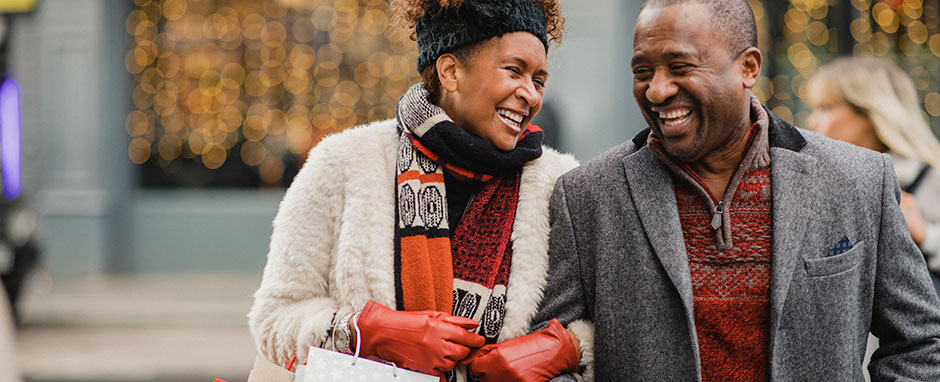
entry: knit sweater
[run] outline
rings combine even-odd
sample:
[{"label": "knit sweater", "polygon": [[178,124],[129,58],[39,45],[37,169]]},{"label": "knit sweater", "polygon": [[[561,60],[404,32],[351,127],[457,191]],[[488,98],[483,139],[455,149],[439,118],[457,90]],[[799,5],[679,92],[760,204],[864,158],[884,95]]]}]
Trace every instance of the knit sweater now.
[{"label": "knit sweater", "polygon": [[750,137],[750,143],[731,179],[725,194],[718,200],[696,174],[687,166],[669,157],[658,141],[651,141],[651,149],[675,173],[675,195],[691,273],[694,318],[702,367],[702,381],[766,381],[769,375],[768,349],[769,315],[772,238],[772,205],[768,134],[768,117],[756,100],[752,105],[752,116],[755,120]]}]

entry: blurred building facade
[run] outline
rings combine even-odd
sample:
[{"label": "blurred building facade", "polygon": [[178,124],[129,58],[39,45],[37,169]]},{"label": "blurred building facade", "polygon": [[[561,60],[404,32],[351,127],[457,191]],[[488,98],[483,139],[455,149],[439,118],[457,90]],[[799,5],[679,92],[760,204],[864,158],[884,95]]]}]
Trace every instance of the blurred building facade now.
[{"label": "blurred building facade", "polygon": [[[11,73],[21,82],[23,105],[23,195],[39,212],[44,266],[55,274],[253,270],[263,268],[272,220],[283,191],[310,147],[323,136],[361,122],[391,117],[397,96],[416,80],[413,43],[405,33],[391,33],[384,0],[367,1],[287,0],[213,2],[193,0],[138,1],[84,0],[39,0],[33,12],[11,16]],[[621,122],[639,118],[630,100],[630,72],[620,65],[629,61],[629,38],[640,1],[590,0],[568,7],[568,32],[564,43],[550,58],[552,76],[547,101],[555,105],[558,147],[587,159],[641,129]]]},{"label": "blurred building facade", "polygon": [[[248,270],[261,272],[278,201],[309,150],[321,137],[363,122],[392,117],[397,96],[419,79],[414,69],[415,43],[392,25],[384,0],[234,0],[221,2],[205,0],[38,0],[35,11],[10,17],[10,71],[22,87],[23,149],[23,197],[39,211],[44,265],[54,273],[157,272]],[[755,93],[781,116],[800,125],[807,115],[805,82],[819,66],[841,54],[870,54],[892,57],[912,73],[935,129],[940,112],[940,0],[794,0],[786,2],[750,0],[758,22],[765,67]],[[642,0],[573,0],[564,2],[568,25],[563,45],[549,53],[550,78],[546,99],[553,112],[550,135],[555,146],[585,161],[631,137],[645,126],[632,98],[630,67],[633,27]]]},{"label": "blurred building facade", "polygon": [[130,177],[133,170],[124,153],[125,139],[119,130],[130,103],[125,89],[129,86],[129,78],[119,60],[110,59],[126,45],[126,38],[113,28],[120,25],[130,6],[117,2],[83,1],[40,1],[33,12],[9,16],[10,47],[8,51],[11,75],[20,81],[22,91],[23,195],[39,212],[45,262],[55,269],[70,272],[96,272],[108,269],[116,254],[124,252],[127,244],[125,213],[132,183]]}]

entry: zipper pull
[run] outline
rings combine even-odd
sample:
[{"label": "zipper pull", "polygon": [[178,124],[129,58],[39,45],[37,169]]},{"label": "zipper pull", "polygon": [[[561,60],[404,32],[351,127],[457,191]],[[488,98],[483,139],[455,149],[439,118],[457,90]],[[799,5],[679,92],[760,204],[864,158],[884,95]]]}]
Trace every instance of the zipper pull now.
[{"label": "zipper pull", "polygon": [[723,202],[719,201],[713,213],[713,217],[711,223],[712,228],[717,231],[722,225],[722,218]]}]

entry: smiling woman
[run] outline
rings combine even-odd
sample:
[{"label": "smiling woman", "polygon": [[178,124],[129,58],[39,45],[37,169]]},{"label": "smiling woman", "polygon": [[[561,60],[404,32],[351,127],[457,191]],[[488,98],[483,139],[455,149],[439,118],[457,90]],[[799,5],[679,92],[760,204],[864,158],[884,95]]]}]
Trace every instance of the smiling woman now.
[{"label": "smiling woman", "polygon": [[[302,362],[311,345],[348,353],[361,344],[361,354],[425,373],[446,376],[448,381],[469,381],[474,375],[482,381],[544,381],[569,371],[591,377],[591,325],[585,322],[561,323],[554,319],[546,328],[527,334],[540,300],[548,265],[548,200],[556,178],[577,165],[573,158],[541,146],[542,131],[529,123],[540,110],[548,76],[546,58],[550,42],[559,42],[564,23],[557,0],[393,0],[389,6],[403,25],[413,29],[418,48],[417,68],[424,82],[413,86],[399,100],[395,119],[376,122],[326,138],[310,152],[309,159],[288,190],[276,218],[264,278],[248,320],[261,353],[284,366],[295,353]],[[420,337],[409,334],[417,330],[427,334]]]}]

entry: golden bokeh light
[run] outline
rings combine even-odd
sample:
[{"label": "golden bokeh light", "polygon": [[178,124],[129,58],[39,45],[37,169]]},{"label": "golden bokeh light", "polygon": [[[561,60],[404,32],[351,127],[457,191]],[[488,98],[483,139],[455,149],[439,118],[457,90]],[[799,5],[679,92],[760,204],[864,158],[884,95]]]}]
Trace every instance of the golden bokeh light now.
[{"label": "golden bokeh light", "polygon": [[128,114],[125,123],[125,127],[128,133],[133,137],[138,137],[144,135],[148,130],[152,129],[152,124],[147,114],[139,110],[135,110]]},{"label": "golden bokeh light", "polygon": [[924,101],[924,105],[927,112],[932,116],[936,117],[940,117],[940,95],[936,92],[931,92],[926,95]]},{"label": "golden bokeh light", "polygon": [[[776,113],[786,120],[800,124],[805,123],[810,111],[808,81],[822,65],[846,54],[861,56],[881,56],[896,63],[910,74],[933,126],[937,126],[940,115],[940,51],[940,0],[852,0],[848,2],[829,0],[791,0],[782,6],[785,12],[778,12],[780,25],[762,26],[759,21],[757,27],[770,30],[774,40],[773,47],[761,49],[774,60],[769,75],[773,80],[760,80],[752,91]],[[764,11],[762,7],[781,4],[766,1],[750,1],[756,15]]]},{"label": "golden bokeh light", "polygon": [[899,27],[899,18],[894,9],[893,9],[884,2],[879,2],[872,8],[872,16],[878,25],[887,33],[896,33]]},{"label": "golden bokeh light", "polygon": [[900,6],[900,11],[905,15],[907,19],[914,20],[920,19],[923,14],[923,0],[904,0]]},{"label": "golden bokeh light", "polygon": [[869,0],[851,0],[850,2],[857,10],[862,11],[867,11],[870,9],[871,5],[871,1]]},{"label": "golden bokeh light", "polygon": [[176,135],[166,134],[159,140],[158,150],[160,157],[164,160],[171,161],[178,157],[182,150],[182,141]]},{"label": "golden bokeh light", "polygon": [[261,179],[264,183],[275,183],[280,179],[285,169],[284,164],[282,160],[274,157],[268,157],[259,165],[259,172]]},{"label": "golden bokeh light", "polygon": [[[124,61],[125,70],[133,76],[131,111],[126,115],[125,126],[129,141],[128,156],[132,163],[154,165],[170,174],[185,166],[225,170],[230,162],[251,168],[260,184],[273,185],[280,182],[287,168],[302,163],[306,154],[323,136],[365,122],[393,117],[397,99],[420,78],[415,71],[416,49],[409,32],[393,27],[385,0],[236,0],[217,2],[190,0],[133,0],[134,9],[126,15],[124,27],[129,45]],[[883,56],[894,60],[910,72],[929,116],[940,117],[940,59],[940,2],[933,0],[791,0],[782,4],[764,0],[749,0],[758,23],[759,45],[765,56],[765,71],[752,92],[787,121],[803,122],[806,114],[807,80],[824,64],[846,53]]]},{"label": "golden bokeh light", "polygon": [[259,165],[264,161],[266,154],[266,149],[262,143],[255,141],[248,141],[243,144],[240,150],[241,159],[246,164],[250,166],[255,166]]},{"label": "golden bokeh light", "polygon": [[793,123],[793,115],[792,111],[789,107],[785,106],[779,106],[772,109],[771,111],[775,114],[788,122]]},{"label": "golden bokeh light", "polygon": [[927,40],[929,33],[926,24],[919,20],[910,23],[908,27],[908,35],[912,42],[919,44],[924,44]]},{"label": "golden bokeh light", "polygon": [[937,57],[940,57],[940,34],[936,34],[932,36],[928,39],[929,44],[929,48],[932,54]]},{"label": "golden bokeh light", "polygon": [[216,169],[220,167],[225,162],[227,155],[227,150],[219,145],[214,144],[207,147],[209,148],[201,155],[201,159],[206,168],[211,169]]},{"label": "golden bokeh light", "polygon": [[862,42],[866,42],[870,39],[871,35],[871,27],[869,22],[865,19],[861,18],[857,18],[851,22],[850,27],[850,31],[853,37],[857,41]]},{"label": "golden bokeh light", "polygon": [[180,169],[180,160],[217,170],[232,160],[256,169],[261,184],[278,184],[288,163],[302,163],[302,159],[286,160],[286,156],[304,156],[321,136],[368,121],[393,117],[397,97],[419,78],[414,68],[417,50],[406,32],[392,33],[386,1],[372,0],[293,0],[265,1],[237,0],[220,3],[190,0],[134,0],[135,7],[124,22],[131,44],[125,57],[125,68],[135,79],[132,95],[134,109],[128,114],[124,125],[131,139],[127,156],[136,164],[152,162],[169,173]]},{"label": "golden bokeh light", "polygon": [[146,138],[137,137],[132,139],[128,147],[128,155],[131,161],[136,164],[141,164],[146,162],[149,158],[151,154],[151,144]]},{"label": "golden bokeh light", "polygon": [[815,21],[810,23],[806,30],[808,41],[813,44],[813,45],[820,46],[826,45],[829,41],[830,37],[829,33],[829,29],[823,22],[819,21]]}]

